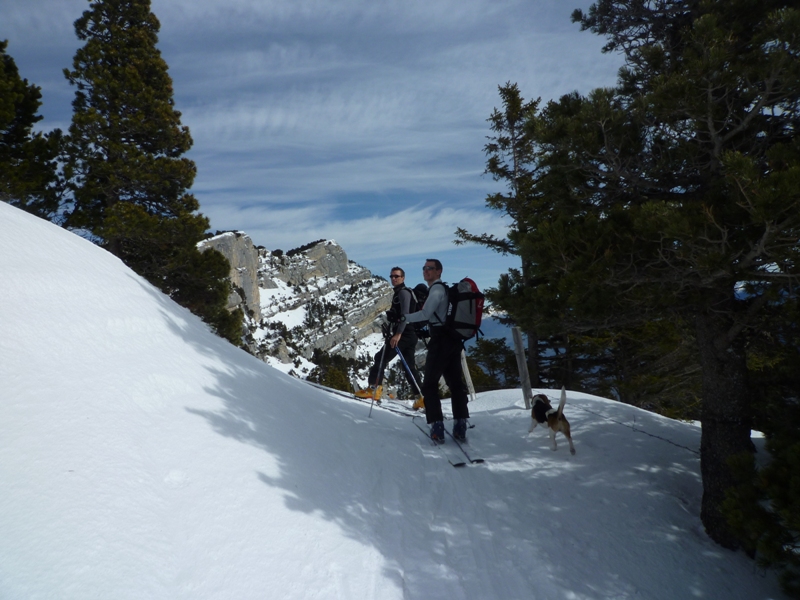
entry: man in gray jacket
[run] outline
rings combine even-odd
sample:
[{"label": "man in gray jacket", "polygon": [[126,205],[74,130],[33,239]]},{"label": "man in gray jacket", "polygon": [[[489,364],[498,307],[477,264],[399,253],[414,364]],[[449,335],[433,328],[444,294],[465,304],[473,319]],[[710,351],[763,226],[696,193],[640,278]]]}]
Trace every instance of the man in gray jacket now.
[{"label": "man in gray jacket", "polygon": [[438,443],[444,443],[445,439],[441,401],[439,394],[439,381],[442,375],[451,392],[451,403],[454,420],[453,435],[459,441],[466,441],[467,418],[469,418],[467,390],[462,378],[461,354],[463,347],[463,340],[445,326],[448,305],[447,288],[441,280],[443,268],[441,262],[436,259],[427,259],[423,268],[423,277],[429,288],[429,293],[422,310],[403,316],[404,320],[411,323],[428,321],[431,338],[430,338],[421,391],[425,399],[426,416],[427,422],[431,427],[431,438]]}]

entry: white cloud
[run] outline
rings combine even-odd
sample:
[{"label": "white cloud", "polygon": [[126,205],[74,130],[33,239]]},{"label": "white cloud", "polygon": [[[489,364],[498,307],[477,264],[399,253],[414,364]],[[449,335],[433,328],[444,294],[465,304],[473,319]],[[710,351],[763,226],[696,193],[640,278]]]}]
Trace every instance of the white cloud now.
[{"label": "white cloud", "polygon": [[[427,0],[342,0],[335,2],[323,0],[153,0],[153,9],[165,23],[171,20],[191,20],[220,25],[230,25],[246,30],[279,25],[297,30],[299,24],[318,24],[327,29],[333,24],[346,25],[355,29],[361,28],[390,27],[397,32],[411,32],[451,30],[456,31],[479,25],[494,15],[504,16],[520,8],[519,0],[438,0],[434,3]],[[539,4],[556,5],[558,0],[540,1]]]},{"label": "white cloud", "polygon": [[[590,0],[436,0],[152,0],[152,9],[162,24],[159,46],[173,77],[176,106],[196,142],[189,155],[199,170],[193,190],[214,229],[242,229],[268,247],[289,249],[320,238],[335,238],[355,260],[380,271],[393,256],[417,260],[434,251],[458,260],[468,255],[474,269],[499,263],[480,257],[489,251],[451,246],[456,226],[503,235],[502,218],[482,205],[486,194],[502,187],[483,174],[488,115],[500,103],[496,87],[508,81],[516,81],[525,97],[548,99],[613,83],[620,59],[600,54],[602,40],[570,23],[569,15],[575,7],[587,8]],[[70,65],[78,43],[72,24],[88,6],[88,0],[3,0],[0,39],[10,39],[9,50],[24,76],[44,89],[43,128],[68,127],[73,92],[60,71]],[[408,247],[421,248],[419,257],[409,252]]]},{"label": "white cloud", "polygon": [[396,260],[415,254],[411,249],[420,248],[425,253],[449,251],[453,249],[454,233],[457,227],[463,227],[475,233],[487,233],[504,236],[509,222],[498,212],[484,210],[478,206],[456,208],[440,204],[416,205],[390,212],[374,210],[345,219],[340,217],[337,206],[328,204],[297,206],[250,206],[233,210],[222,202],[206,205],[203,211],[212,221],[224,219],[238,224],[234,228],[247,232],[256,244],[265,246],[269,249],[289,249],[317,239],[335,239],[352,256],[359,256],[364,260],[379,262]]}]

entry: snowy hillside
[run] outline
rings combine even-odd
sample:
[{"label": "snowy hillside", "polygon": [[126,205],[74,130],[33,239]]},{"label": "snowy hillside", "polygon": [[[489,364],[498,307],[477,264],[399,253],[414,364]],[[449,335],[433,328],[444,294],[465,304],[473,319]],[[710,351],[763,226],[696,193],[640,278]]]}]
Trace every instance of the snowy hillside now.
[{"label": "snowy hillside", "polygon": [[410,600],[625,599],[670,600],[688,598],[751,600],[782,598],[773,574],[760,572],[744,555],[719,548],[704,535],[700,519],[699,429],[607,400],[570,392],[566,410],[578,453],[571,457],[562,439],[555,453],[541,428],[530,436],[519,390],[484,393],[471,405],[470,451],[488,462],[454,469],[405,417],[319,390],[286,375],[212,335],[204,324],[126,268],[119,260],[78,237],[0,202],[0,520],[0,596],[1,600],[69,599],[401,599]]}]

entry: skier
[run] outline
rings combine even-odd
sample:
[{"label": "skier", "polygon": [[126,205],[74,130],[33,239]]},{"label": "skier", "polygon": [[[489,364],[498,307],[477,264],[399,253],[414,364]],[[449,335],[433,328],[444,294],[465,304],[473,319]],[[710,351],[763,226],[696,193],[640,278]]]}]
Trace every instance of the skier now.
[{"label": "skier", "polygon": [[403,319],[408,323],[428,321],[430,333],[423,383],[421,389],[426,404],[426,419],[430,427],[431,438],[438,443],[444,443],[445,439],[441,401],[439,394],[439,381],[442,375],[451,392],[451,402],[454,420],[453,437],[460,441],[466,441],[467,419],[469,419],[467,390],[462,378],[461,354],[464,342],[445,327],[448,304],[447,288],[441,280],[443,268],[441,262],[436,259],[427,259],[423,268],[423,277],[429,288],[429,294],[422,310],[405,315]]},{"label": "skier", "polygon": [[[416,382],[420,381],[414,356],[418,338],[414,327],[400,320],[411,311],[415,303],[415,297],[411,290],[405,286],[405,271],[399,267],[393,267],[390,273],[390,278],[394,290],[391,307],[387,312],[387,316],[391,329],[385,332],[385,339],[383,348],[374,355],[374,363],[369,372],[368,379],[368,387],[356,392],[356,396],[363,398],[373,398],[380,401],[384,371],[388,363],[396,357],[396,347],[400,350],[408,367],[404,372],[412,390],[416,390]],[[424,401],[423,396],[415,395],[414,410],[424,408]]]}]

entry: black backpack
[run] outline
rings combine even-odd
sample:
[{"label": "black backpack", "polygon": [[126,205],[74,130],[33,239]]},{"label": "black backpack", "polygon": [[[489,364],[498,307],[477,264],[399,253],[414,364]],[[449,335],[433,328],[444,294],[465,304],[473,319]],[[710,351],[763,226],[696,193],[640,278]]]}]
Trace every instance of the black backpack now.
[{"label": "black backpack", "polygon": [[[428,295],[428,287],[424,284],[419,284],[412,289],[404,285],[397,293],[403,290],[407,290],[411,296],[409,307],[409,313],[417,312],[421,310]],[[412,325],[418,337],[429,337],[427,322],[417,322],[406,325]],[[387,320],[391,323],[395,323],[399,322],[400,314],[393,301],[392,308],[387,313]]]},{"label": "black backpack", "polygon": [[412,288],[414,289],[407,288],[412,294],[412,306],[410,312],[416,312],[422,309],[428,296],[429,290],[428,285],[421,283]]},{"label": "black backpack", "polygon": [[[410,312],[418,312],[422,309],[428,296],[429,290],[428,285],[421,283],[412,288],[407,288],[411,293],[412,300],[410,310]],[[427,338],[431,336],[428,328],[428,322],[416,322],[412,324],[416,333],[419,338]]]}]

